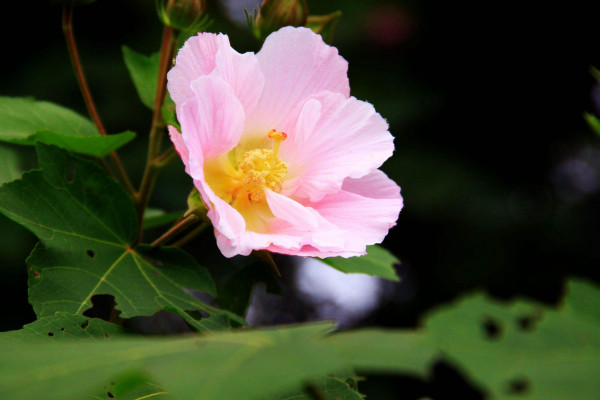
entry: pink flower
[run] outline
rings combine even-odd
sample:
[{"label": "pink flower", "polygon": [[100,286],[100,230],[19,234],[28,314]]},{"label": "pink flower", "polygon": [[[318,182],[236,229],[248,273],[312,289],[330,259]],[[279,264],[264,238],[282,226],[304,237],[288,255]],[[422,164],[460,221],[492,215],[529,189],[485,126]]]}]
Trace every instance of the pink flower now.
[{"label": "pink flower", "polygon": [[182,133],[169,126],[171,138],[208,210],[220,250],[227,257],[262,249],[283,254],[324,257],[363,255],[367,245],[381,242],[397,219],[402,203],[399,187],[377,168],[393,153],[393,140],[385,120],[367,103],[350,96],[346,61],[309,29],[286,27],[270,35],[259,52],[240,54],[231,48],[227,35],[203,33],[189,39],[178,54],[175,67],[168,73],[168,89],[175,103]]}]

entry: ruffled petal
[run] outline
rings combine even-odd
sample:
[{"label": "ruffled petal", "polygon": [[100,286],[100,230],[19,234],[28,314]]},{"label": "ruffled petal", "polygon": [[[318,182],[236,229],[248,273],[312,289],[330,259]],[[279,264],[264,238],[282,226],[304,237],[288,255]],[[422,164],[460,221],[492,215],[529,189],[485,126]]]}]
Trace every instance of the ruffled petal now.
[{"label": "ruffled petal", "polygon": [[394,152],[393,138],[389,132],[387,123],[374,109],[372,105],[352,97],[347,99],[338,93],[324,92],[307,101],[304,105],[295,129],[281,147],[280,156],[289,166],[288,180],[293,181],[295,187],[286,187],[287,193],[300,198],[309,198],[312,202],[320,200],[324,195],[337,192],[346,178],[359,178],[382,165]]},{"label": "ruffled petal", "polygon": [[241,54],[227,46],[222,46],[217,53],[216,58],[216,66],[211,75],[219,77],[226,81],[232,88],[235,94],[243,105],[246,115],[249,115],[255,108],[264,87],[264,77],[255,54],[250,52]]},{"label": "ruffled petal", "polygon": [[347,75],[348,64],[338,53],[337,49],[324,43],[321,37],[309,29],[301,28],[285,27],[273,33],[266,39],[262,48],[256,55],[265,78],[264,90],[255,110],[249,119],[251,123],[251,130],[265,132],[271,129],[287,131],[294,127],[301,105],[311,96],[324,91],[332,91],[348,97],[350,92],[349,83]]},{"label": "ruffled petal", "polygon": [[183,139],[189,151],[189,158],[192,177],[198,179],[194,172],[197,167],[201,169],[203,165],[197,162],[198,155],[202,154],[202,160],[227,152],[235,146],[238,142],[243,130],[245,117],[243,107],[231,88],[224,80],[211,76],[199,77],[190,84],[194,96],[183,104],[179,113]]},{"label": "ruffled petal", "polygon": [[191,88],[191,82],[203,76],[209,75],[220,78],[227,82],[244,107],[245,113],[248,115],[254,110],[264,86],[264,78],[255,54],[250,52],[241,54],[231,48],[228,37],[221,34],[201,33],[189,39],[178,53],[175,66],[168,72],[168,91],[178,107],[193,96]]},{"label": "ruffled petal", "polygon": [[327,220],[341,229],[353,232],[348,237],[347,249],[354,249],[381,242],[387,234],[390,228],[396,224],[403,202],[400,192],[400,188],[381,171],[375,170],[361,179],[349,179],[345,181],[343,189],[334,194],[325,196],[321,201],[309,205]]},{"label": "ruffled petal", "polygon": [[199,33],[198,36],[192,37],[186,41],[184,45],[177,55],[175,65],[168,73],[168,89],[171,97],[177,105],[183,104],[188,99],[193,96],[190,86],[190,82],[202,76],[210,74],[215,68],[217,51],[222,47],[227,47],[233,51],[230,46],[228,36],[221,34],[203,33]]}]

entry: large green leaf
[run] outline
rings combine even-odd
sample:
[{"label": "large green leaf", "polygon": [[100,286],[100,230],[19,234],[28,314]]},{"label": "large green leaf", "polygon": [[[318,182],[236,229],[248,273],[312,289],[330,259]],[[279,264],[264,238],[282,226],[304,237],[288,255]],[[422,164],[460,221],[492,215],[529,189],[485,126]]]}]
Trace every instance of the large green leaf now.
[{"label": "large green leaf", "polygon": [[70,110],[55,104],[43,101],[36,101],[31,98],[0,97],[0,141],[31,145],[38,141],[48,144],[53,144],[71,151],[98,157],[103,157],[132,140],[136,134],[129,131],[117,134],[101,136],[93,124],[87,119]]},{"label": "large green leaf", "polygon": [[302,387],[307,380],[336,371],[345,366],[345,361],[319,340],[331,327],[330,323],[275,330],[250,331],[174,339],[148,339],[112,340],[101,343],[72,342],[66,343],[19,343],[0,335],[0,397],[14,400],[39,398],[50,399],[79,399],[99,385],[134,371],[151,376],[176,398],[187,399],[248,399],[272,396]]},{"label": "large green leaf", "polygon": [[600,390],[600,321],[597,310],[600,306],[600,290],[588,283],[574,281],[569,284],[569,293],[562,308],[557,311],[531,302],[518,301],[507,304],[491,300],[483,295],[474,295],[436,312],[426,321],[426,328],[432,342],[441,349],[447,358],[460,368],[495,399],[549,399],[596,398]]},{"label": "large green leaf", "polygon": [[600,391],[600,338],[597,314],[600,290],[584,282],[573,282],[564,306],[556,310],[525,301],[501,303],[476,294],[437,311],[428,318],[425,329],[414,331],[396,331],[366,330],[328,334],[332,326],[326,323],[267,330],[216,333],[194,338],[162,339],[118,339],[91,343],[84,341],[40,342],[23,343],[0,333],[0,397],[14,399],[76,399],[105,382],[133,373],[150,377],[175,398],[196,399],[253,399],[280,398],[292,393],[301,393],[307,382],[316,382],[319,388],[325,374],[344,376],[353,368],[369,373],[394,372],[425,375],[434,358],[442,356],[460,368],[494,399],[550,399],[595,398]]},{"label": "large green leaf", "polygon": [[[28,172],[19,180],[6,184],[0,188],[0,212],[32,231],[40,240],[27,261],[29,273],[29,299],[37,315],[43,317],[60,311],[80,315],[91,306],[92,295],[109,294],[114,297],[123,318],[151,315],[160,310],[165,309],[176,313],[197,329],[208,330],[221,328],[225,319],[214,318],[219,315],[231,315],[204,304],[186,292],[184,288],[200,290],[215,294],[214,284],[207,271],[196,263],[191,256],[179,249],[171,248],[131,247],[136,237],[137,224],[135,211],[131,200],[122,187],[94,163],[72,156],[56,147],[38,144],[38,161],[41,169]],[[215,315],[201,322],[189,315],[188,310],[198,310]]]},{"label": "large green leaf", "polygon": [[386,279],[393,281],[398,281],[400,280],[394,268],[395,264],[401,263],[395,256],[381,246],[375,245],[367,247],[367,255],[358,257],[345,258],[341,257],[337,257],[321,259],[317,259],[342,272],[349,273],[361,273]]}]

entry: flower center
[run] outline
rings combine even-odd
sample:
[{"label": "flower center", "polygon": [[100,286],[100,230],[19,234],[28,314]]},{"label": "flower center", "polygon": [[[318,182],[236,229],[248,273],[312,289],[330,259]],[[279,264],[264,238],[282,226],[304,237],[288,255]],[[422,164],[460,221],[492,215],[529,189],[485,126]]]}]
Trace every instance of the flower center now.
[{"label": "flower center", "polygon": [[282,188],[283,180],[288,171],[287,165],[279,158],[278,158],[273,150],[263,149],[256,149],[248,151],[244,154],[240,163],[239,167],[243,175],[242,182],[243,187],[248,193],[250,199],[254,201],[259,201],[265,199],[264,188],[279,192]]},{"label": "flower center", "polygon": [[255,149],[245,152],[237,166],[238,168],[238,186],[235,191],[233,198],[246,195],[249,200],[256,201],[260,201],[265,199],[264,188],[278,192],[282,189],[283,181],[288,171],[288,165],[277,156],[281,142],[287,138],[286,134],[273,129],[267,133],[268,137],[274,140],[273,149]]}]

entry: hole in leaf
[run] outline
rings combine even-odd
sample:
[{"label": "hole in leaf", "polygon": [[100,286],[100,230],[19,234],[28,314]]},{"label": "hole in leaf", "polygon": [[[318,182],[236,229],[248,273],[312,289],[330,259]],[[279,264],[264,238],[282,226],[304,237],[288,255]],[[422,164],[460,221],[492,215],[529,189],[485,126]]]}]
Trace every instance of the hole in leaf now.
[{"label": "hole in leaf", "polygon": [[86,253],[90,258],[93,258],[95,255],[95,253],[91,250],[87,250]]},{"label": "hole in leaf", "polygon": [[53,332],[49,332],[46,334],[50,337],[54,336],[54,333]]},{"label": "hole in leaf", "polygon": [[63,332],[66,330],[64,329],[66,328],[62,327],[59,329]]},{"label": "hole in leaf", "polygon": [[107,392],[107,396],[110,398],[114,398],[114,396],[111,392]]},{"label": "hole in leaf", "polygon": [[540,318],[540,314],[532,314],[530,315],[524,315],[518,318],[517,318],[516,322],[518,327],[523,331],[532,331],[536,326]]},{"label": "hole in leaf", "polygon": [[83,329],[87,329],[87,328],[89,325],[89,320],[84,321],[80,326]]},{"label": "hole in leaf", "polygon": [[512,394],[519,395],[525,394],[529,389],[530,384],[529,383],[527,379],[521,378],[517,378],[512,380],[508,383],[508,391],[507,389],[508,394]]},{"label": "hole in leaf", "polygon": [[107,321],[110,319],[111,313],[115,304],[114,297],[115,296],[104,294],[92,296],[91,301],[92,303],[92,307],[84,311],[83,315],[90,318],[99,318]]},{"label": "hole in leaf", "polygon": [[482,323],[482,327],[487,338],[492,340],[499,339],[502,333],[502,326],[495,320],[487,316]]}]

